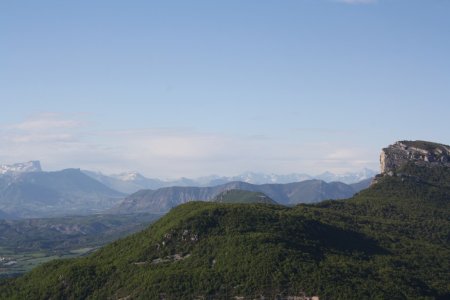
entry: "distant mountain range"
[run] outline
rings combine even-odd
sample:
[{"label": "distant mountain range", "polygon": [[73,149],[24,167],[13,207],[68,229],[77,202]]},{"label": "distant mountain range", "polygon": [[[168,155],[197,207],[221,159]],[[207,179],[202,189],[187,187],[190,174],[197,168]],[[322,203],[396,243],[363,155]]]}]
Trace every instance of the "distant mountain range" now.
[{"label": "distant mountain range", "polygon": [[195,179],[183,178],[172,180],[164,180],[146,177],[137,172],[128,172],[115,175],[108,175],[98,172],[83,170],[85,174],[101,182],[107,186],[123,193],[130,194],[142,189],[157,189],[167,187],[179,186],[184,187],[192,186],[203,187],[211,187],[237,181],[258,185],[265,184],[284,184],[314,179],[318,179],[327,182],[342,182],[347,184],[351,184],[372,178],[378,173],[369,169],[364,169],[359,172],[340,174],[335,174],[330,172],[326,172],[316,176],[298,173],[286,175],[268,174],[251,172],[247,172],[239,175],[230,177],[214,175],[196,178]]},{"label": "distant mountain range", "polygon": [[0,176],[0,210],[9,218],[42,217],[60,215],[87,214],[101,211],[110,208],[119,202],[125,195],[112,189],[84,174],[78,169],[67,169],[62,171],[50,172],[35,171],[29,172],[20,171],[16,172],[7,171]]},{"label": "distant mountain range", "polygon": [[[343,175],[335,175],[331,173],[325,173],[319,176],[324,180],[312,179],[310,175],[300,174],[282,175],[253,173],[249,172],[233,177],[208,176],[195,179],[182,178],[177,180],[169,181],[147,178],[136,172],[131,172],[108,176],[98,172],[76,169],[67,169],[59,171],[47,172],[43,171],[39,160],[9,165],[0,165],[0,219],[29,218],[59,216],[64,215],[89,214],[107,211],[118,213],[141,212],[164,212],[177,205],[194,200],[210,200],[222,192],[232,189],[238,189],[265,193],[269,197],[281,204],[288,205],[316,202],[326,199],[339,199],[351,197],[354,193],[368,186],[374,172],[366,169],[358,173],[350,173]],[[361,179],[367,179],[353,186],[340,182],[333,182],[341,178],[348,182]],[[132,195],[123,200],[128,193]]]},{"label": "distant mountain range", "polygon": [[164,186],[166,185],[163,181],[156,179],[151,179],[147,178],[136,172],[132,172],[124,173],[116,175],[105,175],[99,172],[95,172],[86,170],[81,171],[86,175],[98,181],[112,189],[119,191],[126,194],[130,194],[142,189],[157,189]]},{"label": "distant mountain range", "polygon": [[166,212],[172,208],[184,203],[196,200],[205,201],[211,201],[220,194],[229,190],[240,190],[263,193],[278,203],[284,205],[293,205],[301,203],[312,203],[327,199],[343,199],[351,197],[356,193],[370,185],[370,180],[366,180],[360,183],[350,185],[339,182],[332,182],[328,183],[324,181],[314,179],[294,183],[282,184],[270,184],[256,185],[238,181],[212,187],[169,187],[156,190],[141,190],[129,196],[117,206],[111,209],[110,213],[127,213],[146,212],[157,213]]}]

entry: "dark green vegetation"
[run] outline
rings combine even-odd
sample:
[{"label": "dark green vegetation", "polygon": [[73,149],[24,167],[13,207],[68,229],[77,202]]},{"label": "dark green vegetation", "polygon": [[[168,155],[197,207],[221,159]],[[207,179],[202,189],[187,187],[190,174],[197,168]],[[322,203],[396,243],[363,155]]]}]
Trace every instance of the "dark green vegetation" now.
[{"label": "dark green vegetation", "polygon": [[298,295],[304,292],[309,296],[317,295],[324,299],[449,299],[450,292],[450,169],[446,167],[430,168],[408,165],[401,170],[402,175],[378,177],[378,183],[348,200],[324,202],[316,205],[301,205],[291,208],[276,205],[258,204],[228,204],[193,202],[172,209],[170,213],[145,230],[109,245],[84,258],[53,261],[37,268],[24,276],[0,284],[0,299],[100,299],[125,297],[147,299],[192,299],[207,295],[215,299],[225,299],[235,296],[255,297],[262,294],[271,299],[277,294]]},{"label": "dark green vegetation", "polygon": [[238,181],[212,187],[173,187],[163,188],[156,190],[141,190],[129,196],[122,202],[109,212],[114,213],[155,212],[167,212],[173,207],[194,200],[208,201],[225,191],[232,189],[236,189],[263,193],[278,203],[284,205],[293,205],[301,203],[312,203],[321,201],[327,199],[343,199],[351,197],[357,192],[369,185],[368,181],[361,182],[361,184],[348,185],[340,182],[333,182],[329,183],[319,180],[306,180],[306,181],[284,184],[270,184],[256,185]]},{"label": "dark green vegetation", "polygon": [[160,215],[144,214],[136,214],[134,215],[99,215],[72,217],[7,221],[0,219],[0,277],[22,273],[41,263],[60,257],[75,257],[92,251],[103,245],[119,238],[141,230],[157,219]]},{"label": "dark green vegetation", "polygon": [[238,190],[234,189],[232,190],[224,191],[215,197],[212,201],[220,203],[246,203],[248,204],[253,203],[276,204],[276,202],[264,194],[260,192],[253,192],[242,190]]},{"label": "dark green vegetation", "polygon": [[24,218],[45,217],[59,215],[63,215],[86,214],[98,212],[111,207],[116,204],[123,198],[124,194],[118,192],[111,189],[99,182],[87,176],[77,169],[67,169],[62,171],[52,172],[33,172],[0,176],[0,209],[11,217]]}]

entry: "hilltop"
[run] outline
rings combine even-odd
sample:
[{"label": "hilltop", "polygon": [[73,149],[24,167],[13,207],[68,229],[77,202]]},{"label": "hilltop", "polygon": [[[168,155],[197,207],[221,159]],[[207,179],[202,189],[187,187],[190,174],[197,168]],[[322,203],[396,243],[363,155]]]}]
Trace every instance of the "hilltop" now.
[{"label": "hilltop", "polygon": [[263,193],[259,192],[255,192],[233,189],[235,190],[228,190],[221,193],[211,200],[214,202],[223,203],[256,203],[273,204],[277,204],[277,202],[273,200]]},{"label": "hilltop", "polygon": [[233,297],[274,298],[278,296],[315,295],[323,299],[449,299],[450,292],[450,169],[445,163],[428,166],[410,161],[394,170],[396,175],[380,175],[372,186],[348,200],[327,201],[317,204],[303,204],[291,207],[267,204],[225,204],[210,202],[192,202],[178,206],[154,224],[141,232],[115,242],[84,258],[56,261],[41,266],[22,277],[0,283],[0,299],[82,298],[143,299],[196,299],[201,298],[224,299]]}]

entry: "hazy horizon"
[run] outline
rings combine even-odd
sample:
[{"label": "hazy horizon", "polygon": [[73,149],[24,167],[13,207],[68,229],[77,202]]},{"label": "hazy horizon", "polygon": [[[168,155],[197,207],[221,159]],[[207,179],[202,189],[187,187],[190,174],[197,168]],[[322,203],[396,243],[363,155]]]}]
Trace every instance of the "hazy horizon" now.
[{"label": "hazy horizon", "polygon": [[123,170],[119,172],[113,173],[109,173],[102,170],[96,170],[92,169],[90,170],[68,165],[62,168],[52,169],[47,169],[45,166],[45,162],[38,160],[34,160],[30,161],[16,162],[7,164],[0,162],[0,167],[5,166],[10,166],[18,164],[24,164],[34,162],[39,162],[41,168],[43,172],[52,172],[59,171],[67,169],[80,169],[81,171],[85,171],[97,173],[108,176],[117,176],[130,174],[137,173],[147,178],[152,179],[157,179],[165,181],[169,181],[183,179],[199,179],[213,177],[223,178],[228,177],[236,177],[253,174],[256,175],[264,175],[271,176],[269,175],[282,176],[305,175],[305,176],[316,177],[324,175],[328,173],[335,175],[341,176],[348,175],[352,175],[363,172],[378,172],[376,170],[365,168],[352,172],[334,173],[329,171],[325,171],[320,173],[312,174],[303,172],[285,173],[272,173],[256,172],[251,170],[247,170],[243,172],[236,174],[219,174],[215,173],[205,174],[189,178],[184,176],[180,177],[155,177],[150,174],[145,174],[138,170]]}]

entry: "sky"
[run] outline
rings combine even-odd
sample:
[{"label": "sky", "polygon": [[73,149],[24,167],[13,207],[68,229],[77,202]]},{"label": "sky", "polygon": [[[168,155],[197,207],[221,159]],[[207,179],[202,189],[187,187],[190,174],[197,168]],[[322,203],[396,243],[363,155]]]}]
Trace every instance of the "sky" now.
[{"label": "sky", "polygon": [[378,170],[380,149],[398,140],[426,140],[449,144],[450,80],[450,0],[311,0],[141,1],[91,0],[67,1],[55,0],[25,1],[3,0],[0,4],[0,165],[39,159],[45,171],[72,167],[111,173],[138,171],[149,177],[168,178],[203,176],[213,174],[232,176],[247,171],[282,174],[297,173],[319,174],[325,171],[340,173],[357,171],[366,168]]}]

